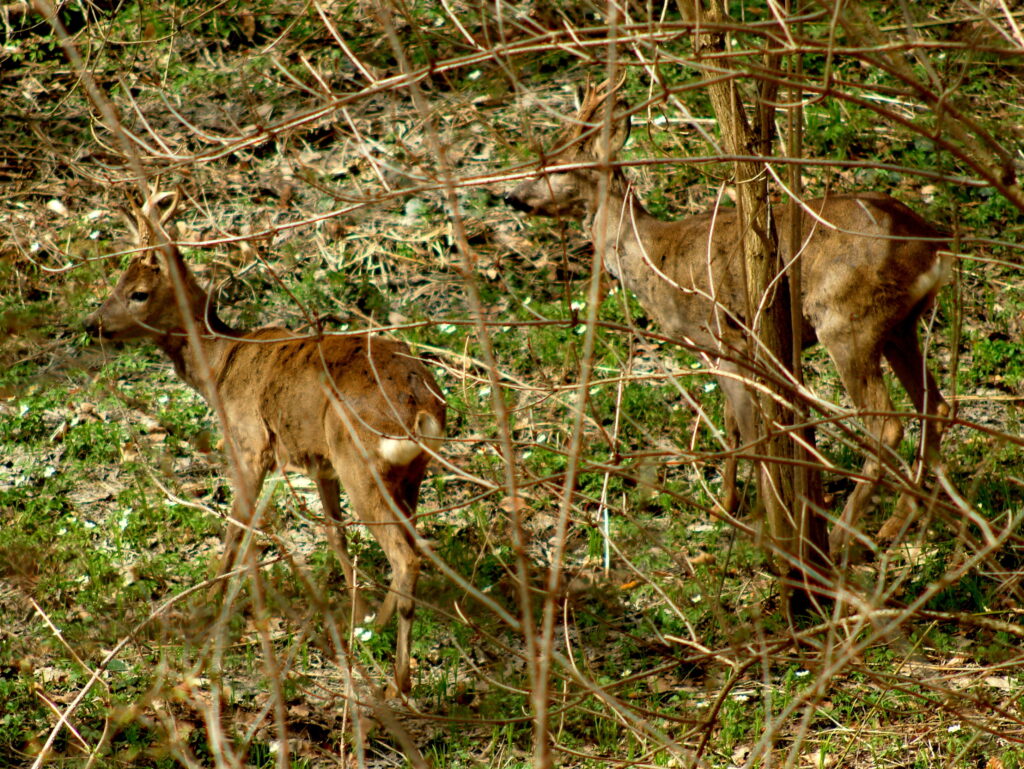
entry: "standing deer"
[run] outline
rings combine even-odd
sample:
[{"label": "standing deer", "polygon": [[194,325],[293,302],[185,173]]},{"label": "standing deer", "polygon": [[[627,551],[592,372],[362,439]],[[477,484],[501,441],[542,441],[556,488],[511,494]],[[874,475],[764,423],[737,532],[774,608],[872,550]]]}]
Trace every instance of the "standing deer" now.
[{"label": "standing deer", "polygon": [[[242,488],[237,488],[219,573],[226,574],[235,558],[242,529],[248,526],[266,475],[274,468],[300,470],[315,481],[328,522],[327,538],[340,563],[352,595],[353,615],[358,623],[367,614],[347,552],[339,498],[339,485],[344,487],[356,517],[367,525],[386,555],[392,570],[390,589],[377,614],[377,625],[385,625],[397,609],[398,627],[395,657],[395,685],[400,692],[410,690],[410,638],[420,560],[410,529],[426,467],[445,429],[446,402],[431,374],[404,344],[368,334],[299,337],[283,328],[267,327],[249,331],[232,329],[218,318],[214,304],[195,278],[164,229],[177,204],[177,193],[163,216],[155,216],[168,193],[153,194],[136,214],[140,253],[130,263],[105,303],[84,322],[93,337],[111,340],[150,338],[168,355],[178,375],[212,406],[222,408],[226,444],[234,446]],[[184,312],[174,286],[183,287]]]},{"label": "standing deer", "polygon": [[[561,153],[547,160],[550,165],[581,164],[570,169],[546,171],[521,183],[504,198],[509,205],[526,213],[545,216],[582,216],[595,244],[604,244],[600,256],[606,268],[637,296],[642,307],[668,335],[720,354],[718,381],[725,396],[725,422],[731,446],[756,441],[755,402],[736,363],[748,322],[740,225],[736,209],[723,209],[670,222],[655,219],[641,205],[621,168],[610,165],[628,137],[630,125],[626,104],[615,104],[608,138],[601,135],[609,97],[601,87],[589,87]],[[945,236],[899,201],[882,194],[833,195],[806,203],[802,225],[804,239],[799,252],[802,274],[805,347],[821,341],[829,353],[854,404],[861,410],[863,422],[883,453],[897,448],[904,433],[882,378],[881,360],[884,355],[923,419],[923,462],[938,463],[942,421],[950,412],[920,351],[916,325],[950,275],[952,259]],[[859,481],[829,539],[833,557],[846,547],[859,517],[870,508],[882,469],[878,456],[868,456]],[[735,454],[728,461],[723,474],[723,504],[732,511],[738,506]],[[788,207],[777,212],[780,254],[790,254]],[[897,533],[906,513],[897,513],[882,527],[879,537],[886,540]]]}]

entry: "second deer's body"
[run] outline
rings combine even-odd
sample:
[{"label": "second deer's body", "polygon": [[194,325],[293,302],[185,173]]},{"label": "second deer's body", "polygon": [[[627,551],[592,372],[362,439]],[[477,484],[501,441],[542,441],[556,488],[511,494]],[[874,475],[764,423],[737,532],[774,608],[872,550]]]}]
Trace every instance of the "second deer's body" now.
[{"label": "second deer's body", "polygon": [[[636,295],[642,307],[668,335],[706,350],[720,371],[719,381],[726,398],[726,422],[734,440],[750,444],[757,440],[755,401],[743,381],[750,376],[735,362],[745,354],[749,324],[738,211],[727,208],[666,223],[644,210],[621,169],[614,165],[605,172],[598,166],[611,163],[628,136],[629,122],[624,103],[616,104],[607,146],[599,126],[607,102],[591,90],[562,153],[551,163],[580,164],[577,168],[549,171],[521,183],[505,199],[511,206],[529,213],[549,216],[582,215],[605,267]],[[904,434],[882,377],[881,360],[885,356],[920,414],[941,418],[950,412],[925,362],[918,343],[917,321],[949,277],[951,261],[943,234],[897,200],[882,194],[836,195],[805,203],[799,256],[802,272],[805,347],[818,340],[826,347],[851,398],[882,451],[895,450]],[[861,514],[871,505],[880,463],[870,456],[863,467],[864,480],[855,490],[830,538],[833,554],[841,551]],[[937,462],[942,424],[933,419],[925,421],[924,458]],[[790,254],[788,210],[778,211],[777,229],[781,255]],[[725,506],[732,508],[737,502],[734,458],[724,473]],[[893,536],[895,521],[883,528],[883,536]]]}]

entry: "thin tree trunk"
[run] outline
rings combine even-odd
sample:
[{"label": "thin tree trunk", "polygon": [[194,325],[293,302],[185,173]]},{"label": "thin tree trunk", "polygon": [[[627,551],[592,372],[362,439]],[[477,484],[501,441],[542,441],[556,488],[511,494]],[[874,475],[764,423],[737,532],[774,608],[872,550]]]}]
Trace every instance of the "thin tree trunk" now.
[{"label": "thin tree trunk", "polygon": [[[782,366],[791,371],[798,359],[799,343],[794,349],[794,332],[790,309],[790,285],[778,252],[778,240],[768,200],[767,174],[763,163],[745,158],[770,157],[774,135],[774,114],[775,86],[764,83],[753,129],[748,121],[733,78],[720,78],[724,58],[707,70],[708,90],[718,121],[725,151],[735,156],[735,179],[741,227],[747,295],[747,317],[754,335],[749,346],[754,371],[773,371]],[[820,520],[812,525],[812,520],[819,517],[816,509],[807,506],[809,489],[817,485],[816,479],[797,479],[797,445],[786,431],[794,424],[794,411],[779,404],[792,399],[789,388],[777,385],[784,376],[768,376],[766,384],[781,396],[779,400],[763,393],[755,394],[760,411],[759,430],[764,439],[763,454],[768,458],[759,465],[759,492],[774,550],[773,560],[777,573],[785,577],[780,584],[787,608],[810,599],[801,567],[807,555],[825,544]],[[701,30],[696,43],[697,60],[726,51],[725,33]],[[721,0],[710,0],[708,9],[694,5],[695,16],[701,25],[719,25],[729,22]]]},{"label": "thin tree trunk", "polygon": [[[795,457],[804,464],[794,468],[796,500],[800,501],[801,514],[796,524],[798,532],[798,563],[812,567],[804,572],[810,583],[803,591],[811,599],[813,584],[819,581],[813,576],[814,570],[826,578],[831,569],[826,521],[823,515],[824,499],[820,471],[816,468],[812,450],[815,444],[815,431],[808,423],[808,410],[802,401],[794,399],[796,421],[805,425],[802,430],[803,444],[794,446]],[[797,257],[803,241],[802,210],[799,202],[803,195],[801,166],[792,163],[788,166],[789,208],[789,252],[781,255],[789,265],[792,371],[795,383],[803,385],[802,358],[803,323],[802,302],[802,275],[801,262]],[[794,84],[789,90],[787,116],[787,154],[793,159],[803,157],[803,125],[802,90]],[[799,52],[791,52],[788,62],[791,82],[799,84],[802,74],[802,60]],[[787,10],[792,15],[794,0],[793,4],[787,3]]]}]

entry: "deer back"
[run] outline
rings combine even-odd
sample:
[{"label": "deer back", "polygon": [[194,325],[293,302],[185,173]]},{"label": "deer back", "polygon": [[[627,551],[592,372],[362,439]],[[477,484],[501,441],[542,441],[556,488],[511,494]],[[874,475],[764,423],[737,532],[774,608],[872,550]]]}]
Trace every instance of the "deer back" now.
[{"label": "deer back", "polygon": [[265,436],[260,442],[274,447],[279,464],[308,469],[326,467],[337,450],[337,435],[345,436],[360,444],[360,450],[371,456],[390,444],[385,442],[435,438],[443,432],[445,423],[444,399],[433,377],[404,343],[366,334],[297,338],[285,329],[267,328],[246,333],[230,343],[218,374],[219,393],[229,412],[229,422]]},{"label": "deer back", "polygon": [[[608,132],[600,130],[611,94],[600,87],[590,89],[570,130],[559,143],[560,150],[546,162],[550,169],[520,183],[505,198],[516,209],[542,216],[582,215],[595,243],[604,244],[603,259],[606,268],[636,294],[643,308],[671,335],[709,346],[738,332],[741,325],[748,322],[743,259],[737,210],[728,207],[666,223],[649,215],[632,191],[623,171],[613,163],[631,131],[628,110],[622,101],[615,104]],[[946,280],[952,260],[936,255],[945,244],[945,236],[906,206],[885,194],[837,195],[805,202],[799,257],[804,279],[805,345],[815,341],[815,329],[829,331],[858,322],[870,322],[886,331],[895,323],[918,312]],[[775,209],[781,257],[791,255],[788,205]]]},{"label": "deer back", "polygon": [[[872,320],[885,326],[910,315],[944,283],[951,263],[935,254],[946,243],[945,235],[898,201],[884,194],[869,193],[856,195],[839,195],[807,202],[802,214],[802,239],[796,251],[803,273],[803,312],[812,330]],[[643,305],[668,331],[693,334],[693,327],[706,322],[715,302],[733,319],[747,319],[738,211],[724,207],[714,213],[705,213],[674,222],[661,222],[649,217],[638,217],[634,233],[629,222],[616,237],[617,248],[606,264],[636,293]],[[788,205],[775,208],[780,252],[784,260],[791,255]]]}]

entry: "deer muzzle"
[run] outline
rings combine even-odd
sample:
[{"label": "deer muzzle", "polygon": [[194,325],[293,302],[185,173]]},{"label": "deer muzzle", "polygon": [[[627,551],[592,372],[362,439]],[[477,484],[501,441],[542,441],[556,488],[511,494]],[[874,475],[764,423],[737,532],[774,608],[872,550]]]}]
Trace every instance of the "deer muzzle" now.
[{"label": "deer muzzle", "polygon": [[533,213],[533,207],[517,195],[515,189],[504,196],[504,200],[505,204],[516,210],[526,213]]}]

